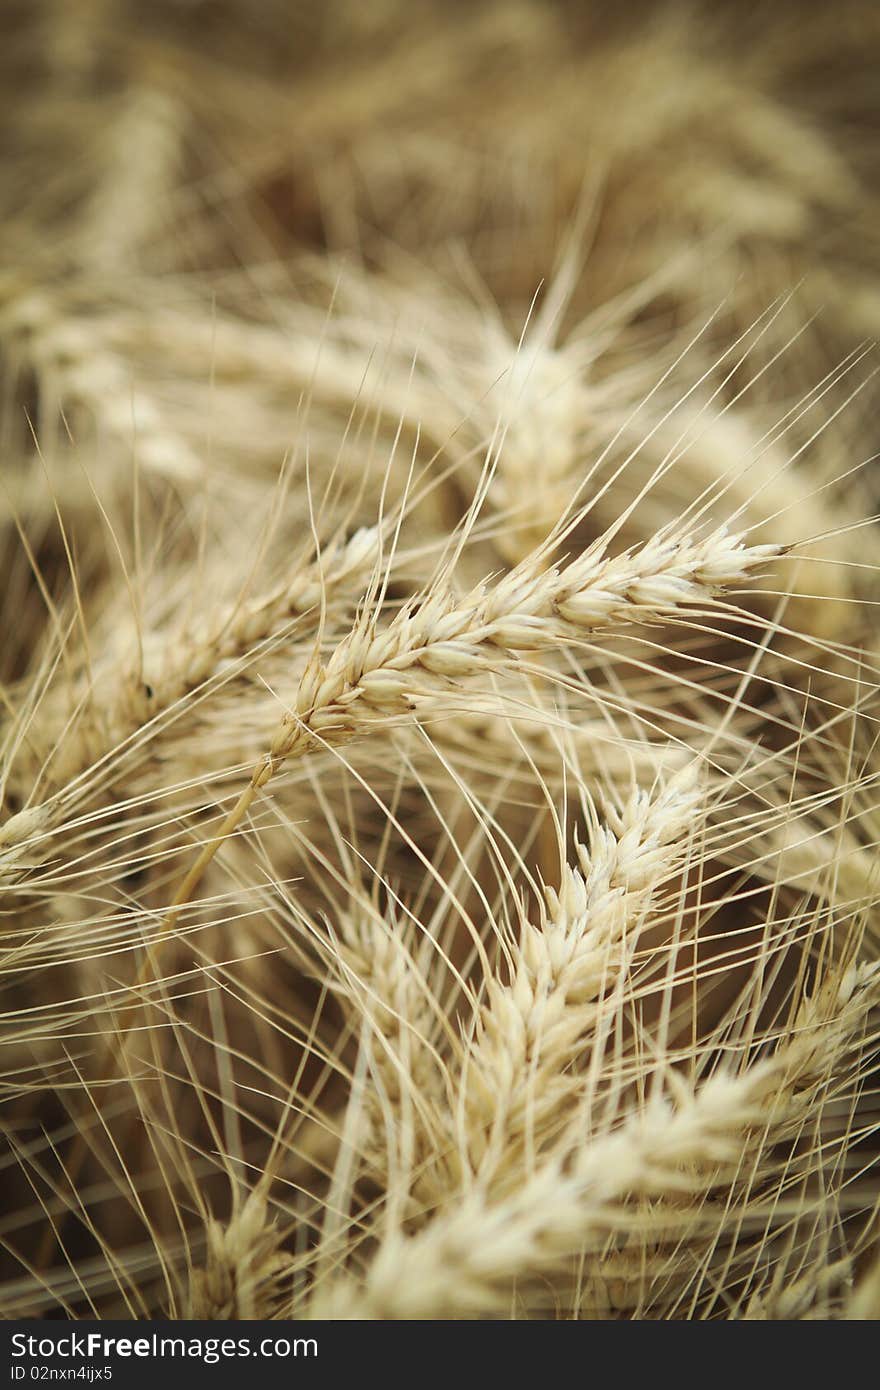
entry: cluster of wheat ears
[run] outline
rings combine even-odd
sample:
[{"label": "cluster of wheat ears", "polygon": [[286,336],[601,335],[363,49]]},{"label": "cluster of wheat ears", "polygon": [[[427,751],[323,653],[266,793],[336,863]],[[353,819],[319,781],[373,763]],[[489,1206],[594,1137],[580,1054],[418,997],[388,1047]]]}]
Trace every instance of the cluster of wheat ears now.
[{"label": "cluster of wheat ears", "polygon": [[164,1318],[859,1318],[880,1315],[880,795],[876,382],[880,10],[869,4],[704,7],[672,4],[242,0],[11,0],[4,6],[0,309],[0,1251],[1,1315]]}]

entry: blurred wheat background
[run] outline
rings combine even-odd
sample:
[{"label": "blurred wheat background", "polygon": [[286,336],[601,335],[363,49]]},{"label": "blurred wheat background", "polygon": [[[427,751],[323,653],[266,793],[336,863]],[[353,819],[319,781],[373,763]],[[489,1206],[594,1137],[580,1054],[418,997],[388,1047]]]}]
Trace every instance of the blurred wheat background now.
[{"label": "blurred wheat background", "polygon": [[0,1314],[9,1317],[751,1319],[872,1317],[880,1314],[878,1045],[880,1022],[878,385],[872,340],[880,327],[880,9],[872,4],[646,4],[358,0],[3,0],[0,194],[0,1077]]}]

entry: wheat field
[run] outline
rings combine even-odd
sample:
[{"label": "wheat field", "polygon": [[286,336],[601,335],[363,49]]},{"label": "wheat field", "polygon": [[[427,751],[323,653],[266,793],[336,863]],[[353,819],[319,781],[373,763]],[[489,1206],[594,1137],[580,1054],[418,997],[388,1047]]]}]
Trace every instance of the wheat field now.
[{"label": "wheat field", "polygon": [[880,9],[873,5],[464,1],[4,0],[0,177],[0,970],[0,1317],[164,1319],[865,1319],[880,1315],[880,626],[877,334],[880,329]]}]

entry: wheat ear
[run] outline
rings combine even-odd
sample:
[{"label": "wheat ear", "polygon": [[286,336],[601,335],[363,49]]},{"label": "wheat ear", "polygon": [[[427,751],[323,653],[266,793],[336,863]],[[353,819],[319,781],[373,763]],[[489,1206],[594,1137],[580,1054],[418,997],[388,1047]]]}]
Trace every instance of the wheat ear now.
[{"label": "wheat ear", "polygon": [[609,558],[598,544],[562,568],[539,569],[538,552],[491,588],[481,587],[462,600],[441,588],[400,611],[384,631],[376,632],[373,617],[364,617],[323,664],[317,653],[300,679],[292,709],[283,715],[266,754],[257,763],[249,783],[215,835],[205,845],[177,892],[163,927],[172,930],[182,906],[189,901],[220,845],[238,827],[259,792],[290,757],[300,754],[315,742],[336,747],[354,738],[366,716],[405,716],[418,710],[421,697],[445,693],[453,680],[471,677],[498,664],[500,652],[523,653],[560,643],[578,643],[590,634],[622,624],[667,619],[711,605],[726,590],[746,580],[781,550],[773,545],[749,546],[721,527],[703,540],[669,536],[655,539],[639,549]]},{"label": "wheat ear", "polygon": [[280,1234],[268,1218],[265,1197],[253,1190],[225,1226],[210,1217],[207,1222],[207,1255],[203,1265],[192,1270],[190,1274],[186,1318],[204,1320],[255,1319],[269,1315],[276,1284],[290,1266],[290,1261],[278,1252]]},{"label": "wheat ear", "polygon": [[608,810],[606,824],[595,829],[589,848],[576,844],[578,866],[564,865],[559,890],[547,888],[540,923],[524,923],[509,984],[492,977],[474,1038],[464,1060],[468,1159],[475,1172],[490,1185],[511,1164],[527,1130],[529,1146],[540,1153],[544,1132],[583,1083],[572,1063],[588,1051],[604,995],[614,993],[639,942],[654,895],[680,869],[691,833],[698,827],[701,798],[695,767],[689,766],[656,792],[634,791],[619,813]]},{"label": "wheat ear", "polygon": [[10,345],[12,359],[31,367],[46,387],[47,398],[56,400],[59,410],[78,403],[90,412],[101,431],[128,450],[136,446],[138,458],[145,468],[180,482],[197,482],[206,477],[206,467],[182,437],[168,427],[156,401],[140,387],[132,395],[132,374],[126,362],[103,344],[100,321],[76,316],[46,288],[29,292],[16,283],[0,285],[0,340]]},{"label": "wheat ear", "polygon": [[339,930],[328,958],[335,993],[345,997],[352,1020],[359,1025],[361,1050],[365,1057],[371,1083],[364,1096],[361,1151],[366,1166],[387,1180],[387,1149],[380,1136],[392,1133],[400,1150],[400,1167],[409,1172],[426,1157],[425,1136],[440,1132],[439,1112],[442,1102],[436,1083],[439,1056],[434,1037],[452,1032],[432,989],[432,967],[436,962],[436,945],[426,933],[417,949],[410,943],[411,932],[387,910],[382,914],[371,904],[360,902],[340,918]]},{"label": "wheat ear", "polygon": [[633,1196],[680,1198],[734,1183],[743,1167],[743,1152],[750,1141],[762,1148],[798,1133],[816,1085],[823,1086],[859,1034],[865,1016],[879,996],[876,967],[848,967],[801,1008],[786,1042],[770,1058],[747,1067],[738,1076],[719,1072],[694,1088],[670,1074],[671,1098],[654,1093],[616,1129],[589,1140],[578,1123],[570,1128],[566,1142],[507,1198],[495,1201],[479,1183],[412,1237],[397,1231],[384,1239],[360,1289],[348,1276],[317,1290],[308,1312],[315,1318],[408,1319],[489,1315],[508,1304],[512,1280],[555,1268],[579,1254],[587,1242],[603,1238],[616,1227],[621,1203]]},{"label": "wheat ear", "polygon": [[[247,601],[236,600],[201,618],[196,633],[188,628],[154,641],[151,661],[145,665],[140,648],[105,681],[110,688],[105,699],[92,697],[76,727],[61,738],[70,725],[70,695],[62,711],[51,711],[45,727],[28,728],[28,741],[37,765],[49,764],[50,786],[60,789],[60,800],[54,804],[50,820],[57,820],[66,805],[65,787],[82,772],[103,763],[118,751],[121,756],[137,734],[138,746],[161,726],[162,718],[192,692],[228,670],[229,665],[296,624],[293,635],[299,638],[319,625],[339,591],[353,585],[352,603],[373,571],[380,550],[382,528],[362,526],[346,539],[339,535],[328,543],[319,559],[299,566],[284,580]],[[2,829],[11,844],[15,829],[11,818]],[[75,797],[78,787],[70,788],[70,798]],[[140,647],[150,649],[146,640]]]}]

